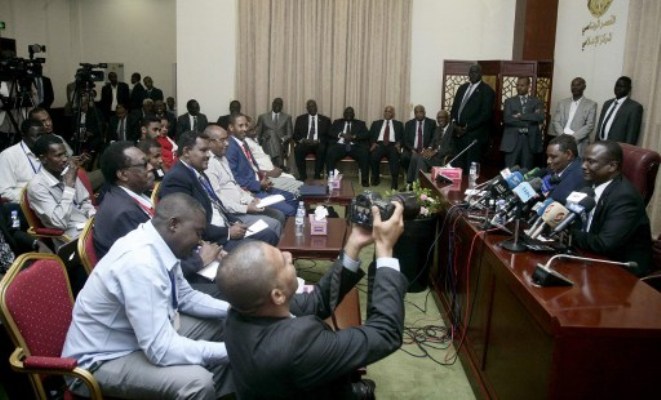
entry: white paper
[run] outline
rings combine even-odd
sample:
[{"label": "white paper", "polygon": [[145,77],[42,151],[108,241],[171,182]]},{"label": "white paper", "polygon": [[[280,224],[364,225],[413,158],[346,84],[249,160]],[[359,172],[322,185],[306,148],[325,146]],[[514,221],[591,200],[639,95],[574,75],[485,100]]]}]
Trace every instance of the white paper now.
[{"label": "white paper", "polygon": [[219,268],[220,263],[217,261],[212,261],[212,262],[198,271],[197,270],[197,274],[202,276],[212,281],[215,280],[218,268]]},{"label": "white paper", "polygon": [[284,196],[280,194],[275,194],[277,195],[271,195],[261,199],[257,205],[258,208],[263,208],[277,203],[285,200]]},{"label": "white paper", "polygon": [[262,219],[260,219],[254,223],[249,227],[248,228],[246,232],[245,237],[248,237],[253,235],[267,228],[268,228],[268,224]]}]

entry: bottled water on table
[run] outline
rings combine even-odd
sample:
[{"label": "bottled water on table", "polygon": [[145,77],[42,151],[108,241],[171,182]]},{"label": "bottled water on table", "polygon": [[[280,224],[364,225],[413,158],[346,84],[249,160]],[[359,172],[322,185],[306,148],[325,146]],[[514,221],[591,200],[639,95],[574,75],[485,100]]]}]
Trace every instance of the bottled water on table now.
[{"label": "bottled water on table", "polygon": [[300,200],[299,205],[296,213],[295,220],[296,236],[302,236],[304,231],[305,219],[306,214],[304,202]]}]

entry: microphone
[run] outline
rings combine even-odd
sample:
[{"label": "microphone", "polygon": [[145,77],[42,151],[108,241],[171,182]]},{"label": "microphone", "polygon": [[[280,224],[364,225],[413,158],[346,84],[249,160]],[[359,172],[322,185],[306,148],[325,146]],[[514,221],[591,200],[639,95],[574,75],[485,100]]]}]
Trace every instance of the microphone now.
[{"label": "microphone", "polygon": [[548,227],[554,228],[564,219],[569,212],[562,204],[556,201],[554,201],[548,205],[542,215],[542,220],[543,222],[530,236],[531,239],[536,239],[542,232],[545,226],[550,226]]},{"label": "microphone", "polygon": [[498,175],[489,180],[476,185],[475,189],[478,189],[485,186],[493,184],[499,180],[504,179],[509,176],[512,172],[519,171],[520,167],[516,165],[511,168],[506,168],[500,171]]},{"label": "microphone", "polygon": [[633,269],[638,267],[638,264],[634,261],[620,262],[616,261],[599,259],[577,256],[566,254],[559,254],[552,256],[544,265],[538,263],[531,278],[531,283],[535,286],[541,287],[558,286],[572,286],[574,283],[550,267],[554,260],[563,258],[588,262],[592,262],[622,266],[628,269]]},{"label": "microphone", "polygon": [[524,174],[524,180],[529,181],[532,179],[537,178],[542,178],[545,174],[546,176],[546,169],[545,169],[536,167]]},{"label": "microphone", "polygon": [[531,218],[528,221],[529,228],[526,233],[530,236],[538,229],[541,224],[542,227],[544,222],[542,216],[549,205],[554,202],[552,198],[548,198],[543,201],[537,202],[532,208],[533,213]]},{"label": "microphone", "polygon": [[[593,189],[589,187],[585,187],[579,191],[572,192],[567,198],[565,206],[571,213],[554,228],[552,235],[557,234],[564,230],[578,217],[585,212],[589,212],[596,206],[596,202],[594,198],[594,193]],[[591,192],[592,196],[589,196]]]},{"label": "microphone", "polygon": [[451,164],[453,162],[457,159],[464,153],[477,143],[477,139],[474,139],[470,144],[453,158],[442,167],[445,168],[450,168],[452,167]]}]

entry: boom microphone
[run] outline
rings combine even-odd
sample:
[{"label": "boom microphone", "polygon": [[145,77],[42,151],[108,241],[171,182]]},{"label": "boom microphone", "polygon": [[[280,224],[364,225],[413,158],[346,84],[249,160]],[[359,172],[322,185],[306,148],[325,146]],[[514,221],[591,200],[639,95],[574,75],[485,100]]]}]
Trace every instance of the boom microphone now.
[{"label": "boom microphone", "polygon": [[453,162],[461,156],[465,152],[476,144],[477,144],[477,139],[474,139],[470,144],[453,158],[442,167],[445,168],[450,168],[452,167],[451,164]]},{"label": "boom microphone", "polygon": [[531,278],[531,283],[536,286],[542,287],[555,286],[572,286],[574,283],[570,280],[557,272],[550,267],[555,259],[565,258],[575,260],[623,266],[628,269],[634,269],[638,267],[637,263],[633,261],[623,262],[591,258],[571,255],[567,254],[558,254],[551,257],[544,265],[538,263]]}]

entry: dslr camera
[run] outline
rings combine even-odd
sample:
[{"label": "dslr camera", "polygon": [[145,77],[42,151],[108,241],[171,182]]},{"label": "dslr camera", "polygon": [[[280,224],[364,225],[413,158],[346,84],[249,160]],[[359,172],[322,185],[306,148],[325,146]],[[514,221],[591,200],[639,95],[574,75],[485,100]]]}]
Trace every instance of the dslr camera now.
[{"label": "dslr camera", "polygon": [[350,203],[349,218],[351,222],[369,229],[373,228],[373,219],[371,209],[372,205],[378,207],[382,221],[389,219],[393,214],[396,206],[391,201],[398,201],[404,206],[403,217],[407,221],[415,218],[420,212],[420,206],[417,201],[414,193],[408,192],[396,194],[384,199],[377,193],[366,191],[356,196]]}]

